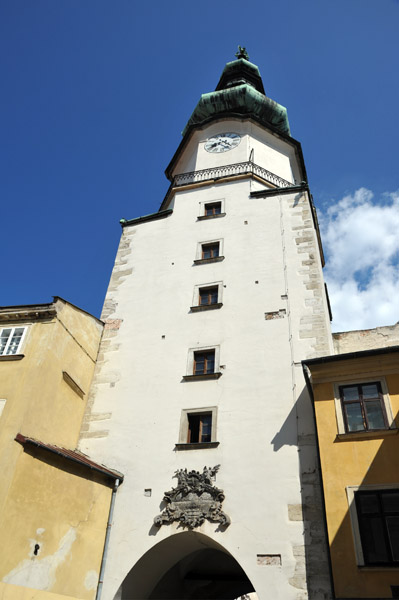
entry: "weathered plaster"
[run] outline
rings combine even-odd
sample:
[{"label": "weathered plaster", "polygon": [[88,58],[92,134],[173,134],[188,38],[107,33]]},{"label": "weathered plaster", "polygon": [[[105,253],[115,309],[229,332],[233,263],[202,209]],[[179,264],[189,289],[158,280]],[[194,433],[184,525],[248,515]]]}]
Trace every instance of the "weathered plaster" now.
[{"label": "weathered plaster", "polygon": [[29,557],[20,562],[15,568],[3,577],[3,581],[6,583],[46,590],[50,590],[54,584],[56,579],[56,572],[58,568],[67,558],[76,539],[76,528],[71,527],[60,541],[59,545],[56,551],[52,554],[40,559],[40,554],[34,556],[33,552],[35,544],[37,544],[39,540],[29,540],[30,544]]},{"label": "weathered plaster", "polygon": [[378,327],[373,329],[359,330],[335,333],[333,335],[335,354],[341,354],[375,348],[380,348],[399,345],[399,322],[391,326]]}]

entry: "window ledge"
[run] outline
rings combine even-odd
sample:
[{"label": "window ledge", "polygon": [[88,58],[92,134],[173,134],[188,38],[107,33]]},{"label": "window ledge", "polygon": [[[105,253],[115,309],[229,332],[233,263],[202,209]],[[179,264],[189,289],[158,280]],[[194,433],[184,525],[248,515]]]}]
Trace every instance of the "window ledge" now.
[{"label": "window ledge", "polygon": [[211,215],[206,215],[198,216],[197,219],[199,221],[216,218],[224,217],[227,214],[225,213],[219,213],[221,214]]},{"label": "window ledge", "polygon": [[175,449],[178,450],[192,450],[199,449],[216,448],[219,444],[220,443],[216,441],[214,442],[209,442],[187,443],[176,443],[175,445]]},{"label": "window ledge", "polygon": [[12,361],[19,360],[23,359],[25,355],[23,354],[15,354],[13,355],[1,355],[0,357],[0,361]]},{"label": "window ledge", "polygon": [[213,379],[217,379],[223,374],[220,372],[215,372],[213,373],[204,374],[196,375],[184,375],[183,378],[184,381],[196,381]]},{"label": "window ledge", "polygon": [[379,438],[391,435],[395,435],[399,432],[397,428],[392,428],[390,429],[386,429],[363,431],[337,434],[336,441],[341,441],[361,439],[374,438]]},{"label": "window ledge", "polygon": [[194,260],[194,264],[198,265],[200,264],[204,264],[218,262],[223,261],[225,257],[224,256],[220,256],[218,257],[203,259],[198,259]]},{"label": "window ledge", "polygon": [[216,309],[220,309],[223,305],[223,303],[213,303],[215,304],[203,305],[199,305],[190,307],[191,312],[198,312],[203,311]]}]

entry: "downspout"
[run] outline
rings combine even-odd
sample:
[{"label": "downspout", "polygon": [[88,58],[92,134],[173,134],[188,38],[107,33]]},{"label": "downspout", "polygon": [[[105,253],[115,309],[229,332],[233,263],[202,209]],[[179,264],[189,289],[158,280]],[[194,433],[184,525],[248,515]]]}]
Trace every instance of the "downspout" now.
[{"label": "downspout", "polygon": [[100,600],[101,595],[102,591],[105,568],[106,563],[108,546],[109,542],[112,524],[112,520],[116,495],[120,483],[120,479],[116,479],[112,494],[109,513],[108,519],[105,539],[103,552],[100,571],[99,580],[97,588],[96,596],[95,600]]}]

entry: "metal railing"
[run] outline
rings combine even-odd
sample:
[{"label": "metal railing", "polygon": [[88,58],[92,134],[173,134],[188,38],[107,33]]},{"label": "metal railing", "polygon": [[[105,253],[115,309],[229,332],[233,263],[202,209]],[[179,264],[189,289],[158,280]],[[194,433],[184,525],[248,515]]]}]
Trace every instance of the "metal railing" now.
[{"label": "metal railing", "polygon": [[179,174],[174,177],[172,186],[177,187],[195,183],[202,182],[238,175],[251,173],[258,176],[268,182],[279,188],[284,188],[291,187],[296,184],[288,181],[250,161],[227,165]]}]

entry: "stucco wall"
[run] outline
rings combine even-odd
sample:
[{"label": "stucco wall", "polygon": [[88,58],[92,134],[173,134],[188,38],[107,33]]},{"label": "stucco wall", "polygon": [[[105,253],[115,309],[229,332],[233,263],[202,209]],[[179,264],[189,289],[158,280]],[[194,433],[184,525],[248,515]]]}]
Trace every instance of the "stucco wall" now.
[{"label": "stucco wall", "polygon": [[398,484],[399,462],[399,442],[396,430],[381,432],[373,437],[361,434],[338,438],[337,419],[334,397],[334,383],[361,382],[371,378],[375,380],[383,377],[387,385],[392,412],[399,427],[399,375],[395,366],[395,359],[391,356],[374,358],[370,357],[364,360],[347,360],[330,368],[329,376],[327,367],[312,369],[315,405],[323,480],[327,521],[336,596],[346,598],[387,598],[391,596],[390,585],[399,585],[399,575],[395,569],[359,568],[356,561],[353,528],[350,517],[347,490],[349,486]]},{"label": "stucco wall", "polygon": [[[239,561],[261,598],[304,600],[310,588],[312,598],[328,598],[328,576],[320,508],[316,451],[312,412],[300,364],[301,358],[331,353],[332,348],[319,253],[307,194],[295,194],[251,199],[254,184],[249,178],[176,191],[173,214],[167,218],[125,227],[104,305],[105,330],[80,441],[80,448],[101,462],[117,465],[126,477],[117,499],[103,597],[111,600],[129,571],[145,552],[180,529],[178,524],[153,528],[153,518],[159,513],[164,491],[175,485],[173,474],[179,468],[197,469],[221,463],[216,484],[225,490],[224,510],[233,521],[225,531],[206,521],[198,530],[219,543]],[[216,406],[218,448],[177,451],[182,410]],[[221,377],[215,381],[184,382],[191,348],[219,347]],[[195,286],[223,282],[222,309],[196,313],[190,312]],[[225,260],[210,264],[194,265],[199,243],[219,239]],[[199,221],[201,202],[224,199],[226,217]],[[259,562],[256,555],[281,554],[281,563]],[[224,130],[235,131],[236,122],[223,124]],[[237,155],[230,152],[229,162],[235,162]]]},{"label": "stucco wall", "polygon": [[[101,558],[111,491],[107,485],[87,479],[87,473],[71,469],[70,465],[52,460],[49,454],[29,455],[14,438],[18,433],[63,447],[75,449],[102,332],[102,324],[95,318],[58,298],[51,308],[56,314],[44,319],[33,313],[31,319],[14,323],[27,328],[23,344],[19,351],[21,360],[10,360],[5,356],[0,363],[0,395],[5,401],[0,420],[0,468],[3,483],[0,487],[0,529],[2,533],[2,544],[0,548],[0,577],[3,581],[25,587],[56,591],[60,593],[90,599],[95,592]],[[16,597],[24,597],[25,592],[16,587]],[[14,588],[3,588],[7,598]],[[40,550],[34,555],[35,544],[39,544]],[[68,373],[69,379],[64,379],[63,372]]]}]

